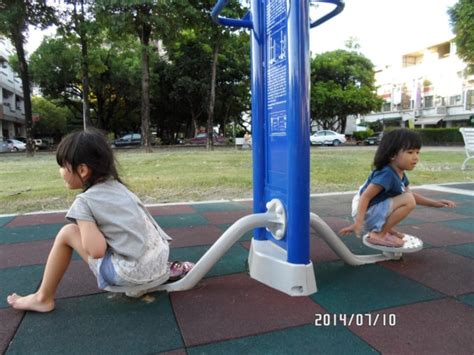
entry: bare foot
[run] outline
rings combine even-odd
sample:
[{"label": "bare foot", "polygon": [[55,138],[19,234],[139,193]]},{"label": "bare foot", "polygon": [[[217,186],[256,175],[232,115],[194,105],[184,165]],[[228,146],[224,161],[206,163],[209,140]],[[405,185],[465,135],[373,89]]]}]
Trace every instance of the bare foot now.
[{"label": "bare foot", "polygon": [[404,241],[397,237],[389,233],[385,233],[384,236],[382,233],[373,231],[369,233],[369,238],[366,240],[372,244],[396,248],[401,247],[404,245]]},{"label": "bare foot", "polygon": [[53,310],[55,306],[54,300],[48,301],[43,301],[38,298],[40,298],[38,294],[31,294],[23,297],[14,293],[8,296],[7,299],[8,304],[12,306],[15,309],[22,310],[26,310],[40,312],[49,312]]}]

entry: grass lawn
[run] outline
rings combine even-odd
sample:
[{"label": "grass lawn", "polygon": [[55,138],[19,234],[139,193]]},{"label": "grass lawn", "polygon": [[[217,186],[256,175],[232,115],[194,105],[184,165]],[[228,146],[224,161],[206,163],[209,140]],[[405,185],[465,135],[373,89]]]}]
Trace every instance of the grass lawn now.
[{"label": "grass lawn", "polygon": [[[147,154],[139,150],[120,150],[116,151],[120,174],[127,185],[147,204],[169,202],[248,198],[252,198],[252,159],[250,151],[235,150],[231,148],[221,148],[209,153],[203,149],[175,149],[157,148],[153,153]],[[40,153],[31,158],[27,158],[22,154],[0,154],[0,214],[67,209],[79,191],[67,190],[59,175],[54,153]],[[375,150],[375,147],[341,147],[335,148],[317,147],[311,149],[311,193],[342,191],[353,191],[364,182],[368,175]],[[460,167],[464,159],[464,150],[460,149],[424,148],[421,153],[421,160],[414,171],[407,173],[412,185],[449,182],[472,182],[474,178],[474,170],[461,171]]]}]

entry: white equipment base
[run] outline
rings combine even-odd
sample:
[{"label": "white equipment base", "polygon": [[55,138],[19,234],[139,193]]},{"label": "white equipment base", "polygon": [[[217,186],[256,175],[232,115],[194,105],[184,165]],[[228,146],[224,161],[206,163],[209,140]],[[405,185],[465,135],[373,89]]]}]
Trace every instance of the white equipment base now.
[{"label": "white equipment base", "polygon": [[416,252],[423,249],[423,244],[422,240],[418,238],[411,235],[405,234],[405,237],[403,238],[404,244],[402,247],[391,247],[373,244],[367,241],[369,235],[367,234],[363,236],[363,243],[368,247],[386,252],[397,253],[409,253]]},{"label": "white equipment base", "polygon": [[313,265],[311,261],[307,265],[287,263],[287,252],[282,248],[270,241],[264,239],[263,241],[252,239],[249,257],[250,276],[258,281],[287,294],[291,296],[307,296],[317,292],[316,282]]}]

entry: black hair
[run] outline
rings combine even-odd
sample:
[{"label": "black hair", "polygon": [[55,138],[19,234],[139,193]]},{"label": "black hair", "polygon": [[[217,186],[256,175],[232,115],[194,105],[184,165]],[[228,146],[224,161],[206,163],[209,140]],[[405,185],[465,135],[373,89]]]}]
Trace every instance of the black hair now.
[{"label": "black hair", "polygon": [[88,181],[84,181],[84,190],[99,182],[112,178],[122,183],[117,171],[113,152],[104,135],[101,131],[93,128],[88,128],[87,130],[74,132],[64,137],[57,148],[56,157],[57,164],[63,167],[70,165],[73,173],[76,173],[79,165],[84,164],[88,166],[91,171],[91,175]]},{"label": "black hair", "polygon": [[390,131],[384,134],[376,152],[373,163],[373,168],[377,170],[381,169],[390,163],[392,158],[399,152],[403,150],[420,149],[422,145],[421,138],[418,133],[412,130],[403,128]]}]

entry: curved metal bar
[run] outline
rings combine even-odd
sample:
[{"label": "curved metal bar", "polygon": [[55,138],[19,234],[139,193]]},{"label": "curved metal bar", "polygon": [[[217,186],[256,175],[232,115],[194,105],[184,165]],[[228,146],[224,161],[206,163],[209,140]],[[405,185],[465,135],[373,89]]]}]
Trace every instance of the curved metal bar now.
[{"label": "curved metal bar", "polygon": [[253,26],[252,21],[248,19],[250,17],[247,15],[242,19],[235,19],[219,16],[224,7],[226,6],[229,0],[219,0],[212,10],[211,12],[211,16],[214,21],[219,24],[232,27],[247,28],[251,29]]},{"label": "curved metal bar", "polygon": [[330,3],[336,5],[335,9],[324,16],[315,21],[310,24],[310,28],[313,28],[320,25],[325,22],[337,15],[341,12],[343,11],[345,4],[342,0],[317,0],[313,2],[319,2]]}]

